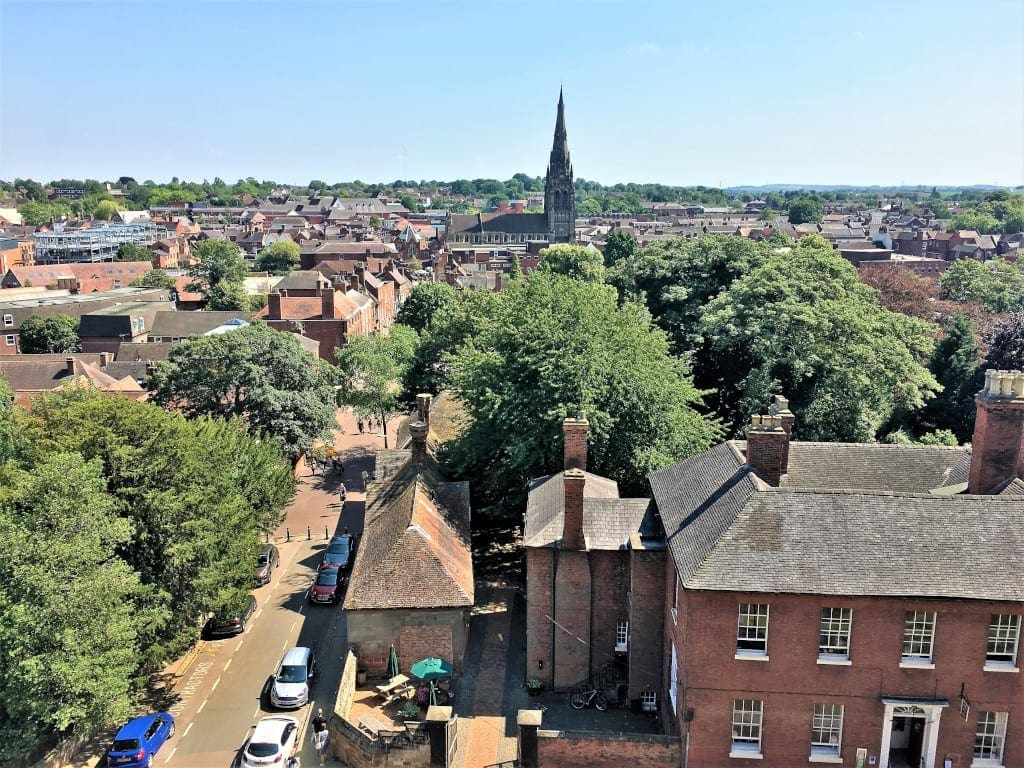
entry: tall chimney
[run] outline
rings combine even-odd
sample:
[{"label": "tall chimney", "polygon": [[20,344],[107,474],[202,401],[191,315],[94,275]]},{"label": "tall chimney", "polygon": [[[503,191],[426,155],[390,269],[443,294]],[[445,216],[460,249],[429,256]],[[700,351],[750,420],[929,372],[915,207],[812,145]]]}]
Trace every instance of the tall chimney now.
[{"label": "tall chimney", "polygon": [[417,411],[418,413],[418,419],[427,425],[429,431],[430,413],[430,409],[432,401],[432,395],[428,393],[421,393],[416,396]]},{"label": "tall chimney", "polygon": [[425,422],[418,420],[411,423],[409,426],[411,438],[411,450],[412,454],[411,459],[414,463],[423,464],[427,457],[427,443],[428,427]]},{"label": "tall chimney", "polygon": [[781,425],[787,436],[783,458],[783,473],[788,469],[789,447],[792,440],[792,432],[795,419],[795,415],[790,410],[788,406],[788,399],[781,395],[774,395],[773,402],[769,407],[769,416],[778,416],[781,420]]},{"label": "tall chimney", "polygon": [[1024,372],[988,369],[983,388],[975,397],[977,409],[972,448],[968,492],[974,494],[986,494],[1002,483],[1014,477],[1024,477]]},{"label": "tall chimney", "polygon": [[278,292],[271,292],[268,296],[268,310],[267,315],[268,319],[277,320],[282,319],[281,300],[281,294]]},{"label": "tall chimney", "polygon": [[577,418],[566,418],[563,422],[564,448],[564,462],[563,466],[564,470],[575,469],[587,470],[587,437],[589,425],[585,414],[581,412]]},{"label": "tall chimney", "polygon": [[760,416],[754,415],[747,431],[747,462],[757,475],[768,484],[776,487],[780,485],[781,477],[787,470],[789,436],[783,428],[781,416]]},{"label": "tall chimney", "polygon": [[66,373],[69,375],[75,375],[75,359],[70,356],[66,358]]},{"label": "tall chimney", "polygon": [[333,286],[321,289],[321,301],[322,299],[321,316],[324,319],[335,319],[336,315],[335,304],[335,290]]},{"label": "tall chimney", "polygon": [[562,538],[562,548],[569,550],[580,550],[585,549],[585,539],[583,529],[583,505],[584,489],[586,476],[584,470],[577,468],[568,468],[563,473],[564,495],[564,516]]}]

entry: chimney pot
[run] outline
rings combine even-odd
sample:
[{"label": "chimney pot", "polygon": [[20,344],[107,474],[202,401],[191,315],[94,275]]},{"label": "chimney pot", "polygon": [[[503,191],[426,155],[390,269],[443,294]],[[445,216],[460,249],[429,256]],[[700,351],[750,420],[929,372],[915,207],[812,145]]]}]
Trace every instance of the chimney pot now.
[{"label": "chimney pot", "polygon": [[968,492],[974,494],[986,494],[1013,477],[1024,477],[1024,372],[988,369],[986,373],[983,388],[975,397],[977,408],[972,446]]},{"label": "chimney pot", "polygon": [[428,393],[419,393],[416,397],[418,416],[419,420],[426,424],[429,430],[430,413],[430,409],[432,401],[432,395]]},{"label": "chimney pot", "polygon": [[577,418],[567,418],[563,420],[564,454],[563,469],[577,469],[587,471],[587,437],[589,429],[589,424],[584,413],[580,412]]},{"label": "chimney pot", "polygon": [[419,464],[424,463],[427,457],[427,445],[428,427],[425,422],[418,420],[411,423],[409,427],[411,439],[412,461]]},{"label": "chimney pot", "polygon": [[74,375],[75,371],[75,359],[70,356],[66,358],[66,372],[70,375]]},{"label": "chimney pot", "polygon": [[751,420],[751,424],[747,431],[747,462],[759,477],[770,485],[778,487],[781,481],[781,476],[788,471],[789,435],[783,427],[783,420],[781,416],[765,415],[754,415]]}]

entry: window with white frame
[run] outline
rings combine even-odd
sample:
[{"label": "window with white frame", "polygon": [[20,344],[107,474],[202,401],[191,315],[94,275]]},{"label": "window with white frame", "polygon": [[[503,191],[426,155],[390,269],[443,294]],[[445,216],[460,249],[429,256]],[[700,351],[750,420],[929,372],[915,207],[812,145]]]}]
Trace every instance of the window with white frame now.
[{"label": "window with white frame", "polygon": [[820,618],[818,655],[820,660],[848,660],[849,656],[852,610],[848,608],[835,608],[827,607],[821,609]]},{"label": "window with white frame", "polygon": [[6,335],[5,339],[6,343],[6,346],[16,346],[16,335]]},{"label": "window with white frame", "polygon": [[761,748],[763,701],[742,699],[733,702],[731,755],[760,755]]},{"label": "window with white frame", "polygon": [[737,645],[737,655],[754,656],[767,656],[767,639],[769,612],[769,606],[765,604],[740,604],[738,616]]},{"label": "window with white frame", "polygon": [[1011,668],[1016,664],[1021,624],[1021,615],[992,615],[988,635],[986,657],[986,665]]},{"label": "window with white frame", "polygon": [[624,652],[628,650],[628,645],[629,625],[628,621],[622,620],[617,622],[616,631],[615,652]]},{"label": "window with white frame", "polygon": [[935,612],[925,611],[908,611],[905,615],[905,621],[903,641],[902,662],[909,664],[930,664],[932,660],[936,616]]},{"label": "window with white frame", "polygon": [[1007,712],[980,712],[975,740],[973,755],[974,759],[973,766],[994,766],[1001,765],[1003,756],[1007,718]]},{"label": "window with white frame", "polygon": [[836,757],[840,756],[842,733],[844,706],[839,704],[824,703],[814,705],[812,724],[812,736],[811,757]]},{"label": "window with white frame", "polygon": [[5,327],[12,327],[14,324],[14,319],[12,314],[4,314],[3,319]]},{"label": "window with white frame", "polygon": [[678,671],[677,653],[674,642],[671,647],[671,654],[670,675],[668,683],[668,690],[673,712],[674,714],[677,713],[677,693],[676,689],[677,685]]}]

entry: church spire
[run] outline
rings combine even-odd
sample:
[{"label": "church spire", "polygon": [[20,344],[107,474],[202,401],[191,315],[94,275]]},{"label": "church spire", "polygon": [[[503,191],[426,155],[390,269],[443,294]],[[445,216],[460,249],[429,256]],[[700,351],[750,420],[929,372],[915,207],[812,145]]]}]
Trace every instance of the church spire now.
[{"label": "church spire", "polygon": [[573,174],[568,145],[565,121],[564,96],[560,87],[554,135],[545,184],[545,213],[547,220],[550,242],[571,242],[575,235],[576,206]]},{"label": "church spire", "polygon": [[571,172],[570,160],[565,120],[563,90],[560,86],[559,97],[552,149],[549,164],[549,172]]}]

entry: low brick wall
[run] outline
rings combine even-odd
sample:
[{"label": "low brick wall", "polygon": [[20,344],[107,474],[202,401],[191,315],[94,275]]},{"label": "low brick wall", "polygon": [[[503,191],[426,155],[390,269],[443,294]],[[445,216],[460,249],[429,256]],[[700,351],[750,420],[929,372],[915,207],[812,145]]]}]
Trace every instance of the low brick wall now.
[{"label": "low brick wall", "polygon": [[538,730],[538,767],[543,768],[620,768],[624,765],[651,766],[681,766],[681,741],[677,738],[657,735]]},{"label": "low brick wall", "polygon": [[333,714],[338,717],[347,719],[350,715],[356,684],[356,678],[358,666],[358,659],[350,648],[346,655]]}]

